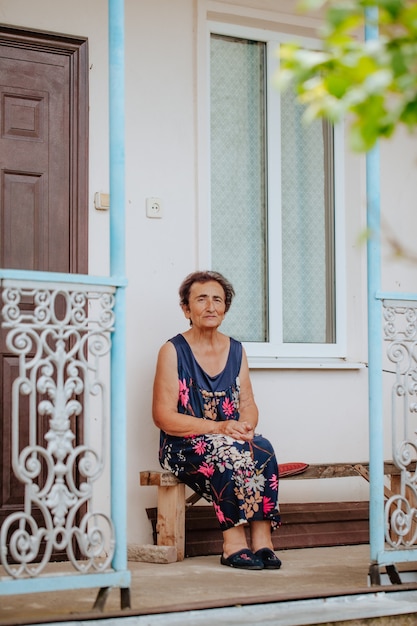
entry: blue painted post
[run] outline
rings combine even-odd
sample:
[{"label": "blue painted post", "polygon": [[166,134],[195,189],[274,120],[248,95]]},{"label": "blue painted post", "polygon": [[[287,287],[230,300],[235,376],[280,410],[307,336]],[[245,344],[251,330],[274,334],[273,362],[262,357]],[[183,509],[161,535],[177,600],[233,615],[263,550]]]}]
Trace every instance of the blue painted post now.
[{"label": "blue painted post", "polygon": [[381,301],[375,297],[380,287],[380,239],[379,186],[379,148],[374,148],[367,156],[367,222],[369,231],[367,249],[368,287],[368,343],[369,419],[370,484],[370,538],[371,562],[378,562],[378,555],[383,551],[384,545],[384,467],[383,450],[384,446],[383,435],[382,370],[382,343],[381,336],[382,322]]},{"label": "blue painted post", "polygon": [[[368,358],[369,368],[368,372],[369,388],[369,436],[370,470],[370,553],[371,563],[378,563],[378,555],[382,553],[384,548],[384,493],[383,422],[382,385],[382,306],[380,300],[376,296],[380,289],[381,277],[380,230],[380,164],[379,145],[367,153],[366,162],[367,209],[368,240],[367,245],[368,299]],[[377,10],[369,10],[367,14],[367,23],[365,31],[366,40],[378,38],[377,16]]]},{"label": "blue painted post", "polygon": [[[109,112],[110,146],[110,268],[111,276],[119,279],[125,277],[125,136],[124,41],[124,0],[109,0]],[[127,538],[126,534],[127,518],[126,508],[127,502],[126,479],[127,475],[126,458],[126,411],[125,314],[125,287],[117,287],[115,308],[116,328],[113,336],[111,366],[111,514],[116,529],[116,548],[112,564],[115,570],[127,569]]]}]

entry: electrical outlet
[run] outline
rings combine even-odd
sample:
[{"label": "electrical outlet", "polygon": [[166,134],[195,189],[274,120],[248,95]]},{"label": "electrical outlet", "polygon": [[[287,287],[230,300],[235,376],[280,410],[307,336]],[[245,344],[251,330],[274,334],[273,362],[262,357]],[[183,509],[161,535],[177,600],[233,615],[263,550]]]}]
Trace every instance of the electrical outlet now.
[{"label": "electrical outlet", "polygon": [[150,197],[146,199],[146,214],[148,218],[162,218],[162,202],[160,198],[154,197]]}]

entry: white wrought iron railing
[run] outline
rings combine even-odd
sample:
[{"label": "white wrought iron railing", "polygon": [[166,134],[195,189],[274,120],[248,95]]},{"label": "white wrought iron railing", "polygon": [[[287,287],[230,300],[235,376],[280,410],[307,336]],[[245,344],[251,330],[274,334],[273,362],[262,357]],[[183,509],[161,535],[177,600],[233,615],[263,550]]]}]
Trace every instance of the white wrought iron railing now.
[{"label": "white wrought iron railing", "polygon": [[[69,562],[81,572],[93,569],[100,571],[109,568],[114,550],[114,529],[110,516],[93,508],[93,485],[102,474],[105,465],[106,435],[109,417],[107,387],[101,371],[101,361],[109,355],[114,324],[114,288],[47,283],[34,284],[4,279],[2,286],[2,327],[5,332],[6,349],[18,361],[18,371],[12,387],[11,424],[12,443],[11,458],[14,475],[24,486],[24,500],[21,510],[11,513],[3,522],[1,529],[1,563],[7,573],[14,578],[41,574],[54,552],[64,552]],[[100,425],[100,443],[94,442],[91,429],[93,419]],[[81,441],[77,441],[76,424],[81,413],[83,418]],[[96,401],[93,411],[90,404],[95,397]],[[24,442],[23,433],[29,438]]]},{"label": "white wrought iron railing", "polygon": [[385,541],[391,549],[417,549],[417,470],[416,466],[417,456],[417,295],[411,296],[406,300],[401,300],[401,294],[394,298],[383,297],[382,302],[383,328],[383,337],[386,345],[385,356],[388,369],[393,371],[394,378],[391,388],[391,423],[392,459],[401,473],[391,485],[392,496],[385,503]]},{"label": "white wrought iron railing", "polygon": [[[107,459],[110,429],[109,383],[111,368],[112,336],[115,332],[117,287],[107,279],[96,279],[86,276],[71,277],[42,274],[0,270],[2,301],[2,330],[5,349],[16,364],[11,393],[11,466],[15,477],[24,487],[24,500],[4,519],[0,531],[0,561],[1,567],[0,594],[83,587],[99,587],[102,591],[116,585],[122,589],[122,606],[129,606],[130,575],[126,568],[114,566],[116,539],[118,534],[122,550],[126,551],[123,509],[115,521],[109,512],[96,507],[98,481],[111,460],[115,464],[117,459]],[[65,576],[52,577],[48,568],[52,560],[63,557],[66,561]],[[100,592],[96,604],[101,609],[106,595]],[[104,483],[104,488],[110,492],[111,485]],[[45,276],[52,276],[56,280],[45,280]],[[87,574],[80,582],[79,574]],[[118,427],[126,428],[122,420]]]},{"label": "white wrought iron railing", "polygon": [[[371,547],[370,582],[374,585],[381,584],[381,571],[385,569],[390,582],[397,584],[411,580],[417,580],[417,572],[411,571],[399,574],[396,564],[417,562],[417,332],[417,294],[377,292],[370,302],[373,313],[370,322],[369,342],[371,359],[369,364],[370,388],[370,461],[371,473],[370,539]],[[390,443],[392,460],[398,471],[392,478],[388,487],[384,482],[383,451],[387,449]]]}]

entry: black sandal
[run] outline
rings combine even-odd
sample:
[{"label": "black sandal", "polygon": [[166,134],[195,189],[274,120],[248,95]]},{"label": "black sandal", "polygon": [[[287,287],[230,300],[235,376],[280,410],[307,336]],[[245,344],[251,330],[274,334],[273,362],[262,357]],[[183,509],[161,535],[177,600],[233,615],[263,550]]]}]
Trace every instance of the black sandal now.
[{"label": "black sandal", "polygon": [[275,552],[268,548],[264,548],[255,552],[255,557],[258,557],[262,562],[265,569],[279,569],[282,564],[281,560],[276,556]]},{"label": "black sandal", "polygon": [[229,567],[252,570],[259,570],[264,569],[264,563],[260,557],[255,556],[255,554],[248,549],[243,549],[239,551],[232,554],[227,558],[222,555],[220,560],[221,564]]}]

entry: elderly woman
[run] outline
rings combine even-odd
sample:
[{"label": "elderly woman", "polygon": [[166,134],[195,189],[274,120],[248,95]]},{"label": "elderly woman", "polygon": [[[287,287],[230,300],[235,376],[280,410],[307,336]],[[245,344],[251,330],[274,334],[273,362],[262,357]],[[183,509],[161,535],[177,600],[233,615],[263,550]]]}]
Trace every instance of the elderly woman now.
[{"label": "elderly woman", "polygon": [[[274,451],[269,441],[254,432],[258,422],[258,410],[254,400],[246,354],[241,343],[218,331],[231,304],[234,293],[233,287],[221,274],[211,271],[198,271],[187,276],[179,289],[181,309],[190,323],[189,330],[175,336],[162,346],[159,353],[154,384],[153,417],[155,424],[161,430],[159,459],[162,467],[171,471],[181,480],[213,505],[223,534],[223,552],[220,563],[231,567],[256,570],[280,568],[281,564],[273,549],[271,530],[280,524],[278,504],[278,467]],[[249,523],[251,545],[249,549],[245,531],[245,523]]]}]

